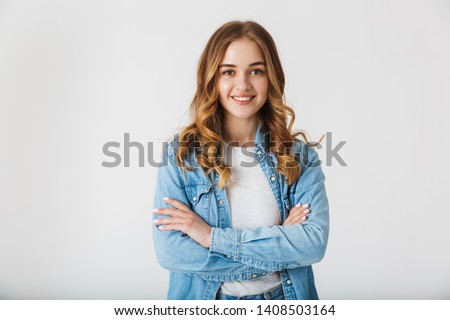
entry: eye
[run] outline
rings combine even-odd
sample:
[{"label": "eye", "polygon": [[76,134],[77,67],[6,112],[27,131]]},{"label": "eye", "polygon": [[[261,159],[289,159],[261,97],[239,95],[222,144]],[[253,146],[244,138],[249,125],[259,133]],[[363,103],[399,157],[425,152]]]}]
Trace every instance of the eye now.
[{"label": "eye", "polygon": [[226,70],[222,72],[223,75],[230,76],[233,74],[233,70]]},{"label": "eye", "polygon": [[255,75],[260,75],[264,74],[264,71],[260,69],[254,69],[250,71],[250,74]]}]

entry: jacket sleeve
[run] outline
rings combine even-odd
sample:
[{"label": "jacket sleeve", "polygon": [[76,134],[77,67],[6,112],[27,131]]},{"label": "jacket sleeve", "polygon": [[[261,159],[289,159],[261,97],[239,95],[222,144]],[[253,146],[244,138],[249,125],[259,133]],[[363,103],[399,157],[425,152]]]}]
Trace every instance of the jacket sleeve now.
[{"label": "jacket sleeve", "polygon": [[[254,278],[256,274],[268,274],[268,272],[229,258],[221,254],[215,253],[200,245],[185,234],[179,231],[161,231],[153,224],[153,241],[155,248],[157,258],[160,265],[164,268],[174,272],[190,273],[208,280],[217,281],[224,281],[247,280]],[[175,164],[174,159],[173,147],[167,147],[163,154],[163,160],[161,165],[158,170],[156,187],[153,208],[164,208],[171,207],[161,199],[165,196],[176,199],[190,207],[187,197],[184,184],[182,169]],[[166,217],[162,215],[154,215],[155,219]]]},{"label": "jacket sleeve", "polygon": [[329,231],[329,207],[324,183],[325,179],[316,151],[308,147],[306,151],[307,157],[301,161],[307,160],[307,165],[303,167],[301,177],[290,187],[289,201],[291,205],[309,203],[311,212],[308,216],[308,220],[300,224],[285,226],[263,226],[253,229],[212,228],[210,252],[221,254],[231,259],[262,269],[276,271],[310,265],[320,261],[324,256],[327,244]]}]

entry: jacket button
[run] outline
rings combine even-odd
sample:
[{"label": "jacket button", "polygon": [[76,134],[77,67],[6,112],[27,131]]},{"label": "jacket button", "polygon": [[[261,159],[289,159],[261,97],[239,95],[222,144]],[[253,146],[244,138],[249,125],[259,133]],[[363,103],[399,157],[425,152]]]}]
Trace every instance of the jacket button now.
[{"label": "jacket button", "polygon": [[259,149],[257,152],[258,155],[261,155],[262,153]]},{"label": "jacket button", "polygon": [[262,272],[262,275],[266,275],[268,273],[266,272]]},{"label": "jacket button", "polygon": [[195,195],[192,199],[194,202],[197,201],[197,197]]},{"label": "jacket button", "polygon": [[252,278],[256,278],[257,276],[257,274],[252,274],[251,276]]},{"label": "jacket button", "polygon": [[224,204],[224,200],[220,199],[222,200],[219,200],[219,204],[222,205]]},{"label": "jacket button", "polygon": [[290,279],[285,282],[289,285],[293,284],[292,283],[292,281]]},{"label": "jacket button", "polygon": [[272,181],[272,182],[276,180],[275,176],[271,176],[270,180]]}]

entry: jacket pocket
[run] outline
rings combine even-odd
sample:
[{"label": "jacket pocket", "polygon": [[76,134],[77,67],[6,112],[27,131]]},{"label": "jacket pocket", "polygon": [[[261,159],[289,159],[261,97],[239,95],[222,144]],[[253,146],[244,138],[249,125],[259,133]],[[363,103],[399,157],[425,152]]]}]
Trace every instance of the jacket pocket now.
[{"label": "jacket pocket", "polygon": [[211,184],[202,183],[198,184],[194,184],[186,185],[186,193],[191,206],[191,209],[207,222],[209,222],[209,216],[210,204],[211,194],[210,196],[211,188]]}]

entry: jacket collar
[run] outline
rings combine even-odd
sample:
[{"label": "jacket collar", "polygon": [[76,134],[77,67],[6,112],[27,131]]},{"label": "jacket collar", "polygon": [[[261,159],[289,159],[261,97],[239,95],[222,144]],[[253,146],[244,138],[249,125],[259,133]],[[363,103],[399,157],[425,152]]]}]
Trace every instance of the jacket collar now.
[{"label": "jacket collar", "polygon": [[263,120],[259,120],[258,128],[257,128],[255,145],[256,145],[264,149],[265,145],[265,137],[266,133],[264,131],[264,124]]}]

